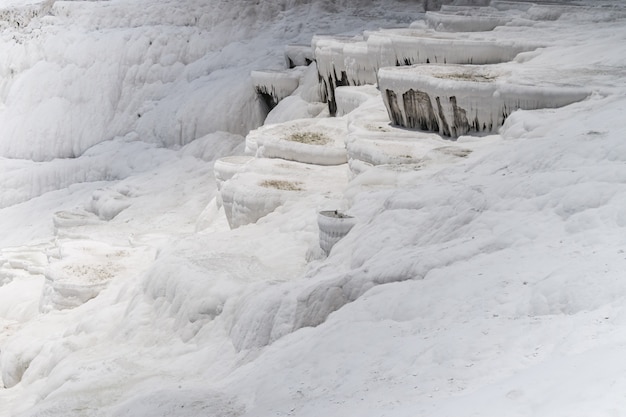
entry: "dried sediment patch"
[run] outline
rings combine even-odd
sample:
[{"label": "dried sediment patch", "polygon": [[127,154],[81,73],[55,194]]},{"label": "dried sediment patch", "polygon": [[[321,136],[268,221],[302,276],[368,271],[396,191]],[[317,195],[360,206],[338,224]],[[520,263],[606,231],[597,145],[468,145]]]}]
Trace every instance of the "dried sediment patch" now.
[{"label": "dried sediment patch", "polygon": [[264,180],[260,182],[259,186],[266,188],[271,188],[279,190],[288,191],[301,191],[305,190],[301,187],[302,183],[284,180],[268,179],[269,180]]}]

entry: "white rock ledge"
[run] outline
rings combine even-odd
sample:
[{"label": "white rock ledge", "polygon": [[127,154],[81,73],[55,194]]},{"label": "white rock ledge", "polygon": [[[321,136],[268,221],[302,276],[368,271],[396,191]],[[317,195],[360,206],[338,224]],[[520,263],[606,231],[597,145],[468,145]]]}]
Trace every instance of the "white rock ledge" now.
[{"label": "white rock ledge", "polygon": [[492,39],[473,39],[457,34],[437,33],[416,29],[390,29],[370,33],[367,40],[369,57],[371,64],[376,70],[384,67],[403,66],[417,64],[493,64],[511,61],[519,53],[536,49],[539,45],[535,43]]},{"label": "white rock ledge", "polygon": [[246,138],[246,148],[249,153],[255,152],[258,158],[278,158],[310,164],[325,165],[338,165],[346,163],[347,159],[344,142],[347,131],[346,120],[335,118],[321,118],[319,119],[300,119],[280,124],[263,126],[249,133]]},{"label": "white rock ledge", "polygon": [[390,117],[393,123],[407,128],[438,132],[443,136],[456,137],[469,133],[474,134],[496,132],[511,112],[520,109],[529,110],[561,107],[585,99],[591,93],[583,87],[560,85],[555,82],[551,83],[539,76],[536,84],[517,84],[509,80],[510,66],[502,65],[483,66],[463,65],[418,65],[408,67],[382,68],[379,72],[379,87]]},{"label": "white rock ledge", "polygon": [[222,206],[221,194],[220,193],[223,183],[231,178],[238,173],[246,171],[246,166],[250,161],[254,160],[254,156],[244,155],[236,155],[234,156],[229,156],[221,158],[215,161],[214,166],[214,174],[218,193],[216,197],[217,208]]},{"label": "white rock ledge", "polygon": [[368,100],[381,96],[378,90],[374,85],[364,85],[362,86],[350,86],[338,87],[335,91],[335,95],[337,107],[337,111],[336,116],[340,117],[350,113],[351,112],[356,109]]},{"label": "white rock ledge", "polygon": [[425,19],[428,25],[438,31],[453,32],[475,32],[490,31],[499,26],[505,25],[513,20],[514,15],[510,13],[503,13],[496,10],[490,12],[489,9],[479,8],[469,8],[464,10],[462,9],[451,11],[434,12],[428,11],[425,15]]},{"label": "white rock ledge", "polygon": [[317,65],[320,82],[320,90],[324,101],[328,103],[330,115],[336,115],[335,88],[342,86],[355,86],[367,84],[372,84],[376,82],[376,75],[375,70],[371,65],[368,55],[368,48],[362,37],[348,37],[315,35],[312,39],[312,48]]},{"label": "white rock ledge", "polygon": [[288,201],[300,199],[309,194],[326,194],[335,193],[340,194],[347,182],[347,178],[345,166],[325,167],[294,162],[277,159],[255,159],[246,165],[246,171],[238,173],[224,183],[220,192],[226,217],[231,228],[236,228],[247,224],[254,223]]},{"label": "white rock ledge", "polygon": [[307,66],[312,63],[314,59],[313,52],[310,45],[294,45],[287,45],[285,48],[285,58],[288,68],[294,68],[298,66]]},{"label": "white rock ledge", "polygon": [[263,71],[252,71],[251,76],[256,92],[263,98],[269,109],[274,108],[281,100],[290,95],[298,88],[300,77],[303,72],[299,69],[276,71],[269,70]]}]

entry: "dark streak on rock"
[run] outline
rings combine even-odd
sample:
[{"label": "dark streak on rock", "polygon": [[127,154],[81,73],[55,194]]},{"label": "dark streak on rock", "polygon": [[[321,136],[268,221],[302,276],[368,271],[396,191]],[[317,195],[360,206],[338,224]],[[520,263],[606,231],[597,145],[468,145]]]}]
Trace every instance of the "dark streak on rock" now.
[{"label": "dark streak on rock", "polygon": [[403,94],[403,100],[406,116],[406,127],[412,128],[416,128],[427,131],[439,131],[439,125],[429,96],[427,93],[417,90],[411,89]]},{"label": "dark streak on rock", "polygon": [[445,136],[450,136],[450,130],[441,104],[440,97],[436,97],[436,101],[438,109],[438,114],[441,124],[442,131],[440,132]]},{"label": "dark streak on rock", "polygon": [[386,90],[386,94],[389,105],[387,107],[388,113],[391,120],[393,124],[397,125],[404,126],[403,117],[397,102],[397,96],[394,91],[390,90]]},{"label": "dark streak on rock", "polygon": [[258,86],[254,88],[256,92],[261,99],[265,106],[267,107],[268,111],[274,108],[278,103],[278,99],[269,91],[264,87]]},{"label": "dark streak on rock", "polygon": [[457,105],[456,96],[450,96],[450,102],[452,106],[453,112],[454,121],[453,126],[453,136],[457,137],[466,133],[470,130],[470,126],[468,122],[465,110]]}]

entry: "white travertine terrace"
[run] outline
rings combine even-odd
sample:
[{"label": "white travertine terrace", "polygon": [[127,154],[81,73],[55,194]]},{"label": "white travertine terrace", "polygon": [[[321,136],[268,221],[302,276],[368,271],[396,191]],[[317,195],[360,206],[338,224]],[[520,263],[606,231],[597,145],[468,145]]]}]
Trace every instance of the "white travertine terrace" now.
[{"label": "white travertine terrace", "polygon": [[409,28],[384,30],[370,33],[367,40],[370,63],[377,70],[384,67],[403,66],[417,64],[492,64],[510,61],[521,52],[536,49],[538,45],[524,41],[489,39],[473,39],[469,37],[462,37],[458,34],[440,33]]},{"label": "white travertine terrace", "polygon": [[338,118],[323,118],[321,119],[301,119],[280,124],[263,126],[249,133],[246,138],[246,148],[250,154],[254,152],[258,158],[278,158],[311,164],[326,165],[338,165],[346,163],[346,154],[344,146],[344,140],[347,133],[346,121]]},{"label": "white travertine terrace", "polygon": [[503,13],[496,10],[490,13],[481,9],[469,8],[464,10],[433,12],[429,11],[425,13],[425,18],[428,25],[438,31],[449,32],[479,32],[492,30],[499,26],[505,25],[513,20],[514,16],[509,13]]},{"label": "white travertine terrace", "polygon": [[406,67],[382,68],[379,72],[379,87],[390,117],[394,124],[414,129],[438,132],[445,136],[457,137],[469,133],[488,133],[497,131],[509,114],[518,109],[528,110],[561,107],[582,100],[590,95],[590,91],[581,87],[564,85],[538,76],[532,83],[522,84],[509,79],[514,66],[503,64],[487,66],[465,65],[418,65]]},{"label": "white travertine terrace", "polygon": [[223,203],[224,212],[231,228],[236,228],[256,221],[272,212],[277,208],[290,200],[300,199],[310,193],[335,193],[340,191],[345,185],[347,178],[345,166],[326,167],[277,159],[264,159],[260,158],[252,161],[246,165],[246,169],[224,183],[220,192]]}]

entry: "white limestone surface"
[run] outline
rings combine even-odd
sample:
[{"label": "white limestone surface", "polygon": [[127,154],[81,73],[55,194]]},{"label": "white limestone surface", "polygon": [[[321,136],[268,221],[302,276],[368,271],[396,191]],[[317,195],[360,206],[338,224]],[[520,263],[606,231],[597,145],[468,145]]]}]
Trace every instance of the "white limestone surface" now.
[{"label": "white limestone surface", "polygon": [[360,42],[346,43],[343,47],[344,65],[348,83],[349,85],[358,86],[376,83],[376,72],[369,59],[368,50],[368,45],[366,41],[358,41]]},{"label": "white limestone surface", "polygon": [[40,311],[47,312],[78,307],[98,295],[114,279],[127,277],[135,273],[138,268],[145,267],[153,260],[154,252],[145,248],[134,248],[113,246],[101,241],[73,239],[57,242],[57,259],[52,258],[44,273],[45,279],[42,295],[40,301]]},{"label": "white limestone surface", "polygon": [[350,86],[338,87],[335,91],[335,95],[337,106],[337,111],[336,116],[343,116],[351,112],[361,106],[361,105],[370,99],[381,96],[378,90],[374,85],[365,85],[361,86]]},{"label": "white limestone surface", "polygon": [[231,178],[236,174],[245,170],[247,164],[255,157],[248,155],[234,155],[230,156],[224,157],[215,161],[213,169],[218,193],[216,196],[216,203],[218,208],[222,206],[221,193],[220,193],[223,183]]},{"label": "white limestone surface", "polygon": [[346,184],[347,179],[345,166],[326,167],[276,159],[255,159],[246,165],[246,171],[239,173],[223,184],[220,192],[226,217],[231,228],[234,229],[247,224],[254,223],[289,201],[294,201],[301,199],[310,194],[326,194],[330,195],[339,193]]},{"label": "white limestone surface", "polygon": [[521,52],[537,49],[538,43],[525,40],[501,39],[494,37],[473,38],[465,34],[434,33],[420,29],[406,29],[382,30],[370,33],[367,40],[369,58],[372,65],[376,70],[385,67],[430,63],[445,64],[492,64],[510,61]]},{"label": "white limestone surface", "polygon": [[249,133],[246,139],[247,149],[252,150],[256,146],[256,156],[260,158],[280,158],[305,163],[323,165],[340,165],[346,162],[346,156],[344,142],[347,131],[346,121],[340,118],[322,118],[320,119],[300,119],[276,125],[265,125]]}]

